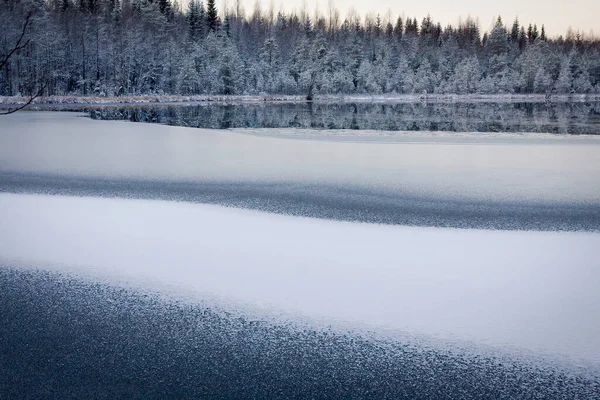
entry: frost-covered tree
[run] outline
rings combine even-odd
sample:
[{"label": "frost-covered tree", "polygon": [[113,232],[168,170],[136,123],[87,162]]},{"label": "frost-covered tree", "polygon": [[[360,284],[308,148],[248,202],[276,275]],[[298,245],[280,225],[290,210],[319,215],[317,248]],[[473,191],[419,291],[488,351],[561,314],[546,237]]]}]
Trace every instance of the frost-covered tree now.
[{"label": "frost-covered tree", "polygon": [[[539,34],[535,23],[528,30],[516,19],[508,31],[499,17],[489,32],[483,32],[476,20],[468,18],[457,25],[443,27],[430,15],[420,19],[370,14],[363,19],[355,12],[342,22],[334,9],[328,10],[329,19],[306,12],[292,13],[265,11],[258,5],[247,15],[239,0],[219,14],[214,1],[189,0],[183,8],[173,0],[39,0],[33,1],[3,0],[0,4],[0,56],[12,53],[0,70],[0,95],[33,95],[41,86],[51,95],[131,95],[152,93],[207,94],[246,94],[267,93],[300,94],[309,98],[326,93],[548,93],[592,93],[600,89],[600,42],[572,31],[563,38],[548,37],[543,24]],[[22,30],[24,17],[33,11],[27,34],[28,46],[10,53]]]},{"label": "frost-covered tree", "polygon": [[476,57],[470,57],[458,64],[455,70],[454,74],[451,78],[450,83],[453,93],[464,94],[475,93],[477,90],[481,74],[479,67],[479,63]]},{"label": "frost-covered tree", "polygon": [[500,17],[498,17],[497,21],[488,38],[485,44],[485,47],[488,53],[488,54],[495,55],[506,53],[508,50],[508,35]]},{"label": "frost-covered tree", "polygon": [[424,59],[420,66],[418,68],[414,76],[413,91],[417,93],[425,94],[434,92],[434,88],[437,87],[437,83],[436,74],[433,73],[431,65],[428,59]]},{"label": "frost-covered tree", "polygon": [[571,56],[567,56],[561,63],[561,66],[558,78],[555,84],[555,90],[559,93],[570,93],[572,89],[573,84],[573,80],[571,70]]},{"label": "frost-covered tree", "polygon": [[551,89],[552,85],[552,80],[549,74],[545,70],[541,65],[536,73],[534,80],[534,93],[546,93]]},{"label": "frost-covered tree", "polygon": [[186,17],[188,25],[188,33],[190,41],[198,41],[204,37],[206,21],[205,23],[205,12],[203,3],[197,0],[189,0],[188,5]]}]

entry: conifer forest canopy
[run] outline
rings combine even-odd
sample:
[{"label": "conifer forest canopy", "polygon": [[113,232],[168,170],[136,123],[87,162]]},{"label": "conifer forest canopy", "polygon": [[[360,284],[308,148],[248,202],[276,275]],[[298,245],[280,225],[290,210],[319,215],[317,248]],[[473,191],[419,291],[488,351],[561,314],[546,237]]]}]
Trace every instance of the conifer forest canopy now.
[{"label": "conifer forest canopy", "polygon": [[343,19],[336,13],[318,17],[304,13],[265,12],[258,7],[247,13],[235,5],[223,12],[210,0],[206,4],[193,0],[184,5],[163,0],[0,0],[0,57],[6,57],[21,35],[26,15],[33,13],[25,33],[28,45],[14,53],[0,72],[0,96],[31,95],[43,87],[47,95],[81,95],[108,96],[150,94],[233,94],[240,95],[283,94],[311,96],[322,94],[438,93],[442,94],[579,93],[600,93],[600,41],[571,32],[564,37],[549,38],[543,27],[520,21],[508,22],[499,18],[490,32],[484,32],[475,20],[468,18],[456,26],[442,26],[431,17],[387,19],[379,16]]}]

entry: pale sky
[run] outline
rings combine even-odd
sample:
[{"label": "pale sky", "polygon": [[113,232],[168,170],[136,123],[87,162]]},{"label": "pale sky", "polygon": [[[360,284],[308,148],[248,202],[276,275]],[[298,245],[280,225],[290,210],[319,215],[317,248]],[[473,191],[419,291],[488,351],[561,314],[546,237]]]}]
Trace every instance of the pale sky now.
[{"label": "pale sky", "polygon": [[[380,13],[383,17],[390,10],[395,21],[399,14],[417,18],[420,25],[421,19],[429,13],[434,20],[441,22],[444,27],[449,23],[456,25],[460,17],[464,18],[468,15],[479,20],[482,31],[489,30],[497,16],[501,15],[506,25],[511,25],[516,15],[520,22],[527,27],[528,22],[537,23],[539,28],[544,23],[548,36],[565,35],[569,26],[586,34],[592,29],[596,35],[600,34],[600,0],[481,0],[436,0],[404,2],[389,0],[332,0],[335,7],[339,9],[342,21],[346,16],[349,9],[353,8],[363,16],[368,12]],[[272,3],[277,12],[281,7],[287,12],[301,10],[304,4],[312,17],[317,4],[322,14],[327,15],[328,0],[260,0],[263,10],[267,10]],[[244,5],[247,15],[252,13],[256,0],[241,0]],[[225,0],[230,7],[236,0]],[[219,0],[217,4],[224,4],[224,0]]]}]

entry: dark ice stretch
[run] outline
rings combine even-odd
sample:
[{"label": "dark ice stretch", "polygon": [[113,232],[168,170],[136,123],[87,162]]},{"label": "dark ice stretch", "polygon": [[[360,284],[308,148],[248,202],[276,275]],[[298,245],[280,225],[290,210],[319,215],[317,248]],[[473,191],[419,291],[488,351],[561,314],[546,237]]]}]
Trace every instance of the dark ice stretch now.
[{"label": "dark ice stretch", "polygon": [[499,358],[430,348],[410,341],[397,343],[356,334],[272,324],[205,306],[165,300],[154,294],[88,282],[54,273],[24,271],[0,264],[0,372],[0,395],[7,399],[112,399],[116,398],[149,399],[179,398],[194,399],[335,399],[348,398],[401,400],[406,399],[591,399],[600,397],[600,382],[579,373]]},{"label": "dark ice stretch", "polygon": [[188,182],[128,180],[0,173],[0,192],[32,193],[62,195],[157,199],[218,204],[292,215],[351,221],[419,226],[516,230],[531,230],[600,231],[600,204],[571,204],[567,203],[541,204],[534,202],[521,202],[517,203],[484,201],[450,200],[387,192],[384,188],[373,189],[297,182],[282,183]]}]

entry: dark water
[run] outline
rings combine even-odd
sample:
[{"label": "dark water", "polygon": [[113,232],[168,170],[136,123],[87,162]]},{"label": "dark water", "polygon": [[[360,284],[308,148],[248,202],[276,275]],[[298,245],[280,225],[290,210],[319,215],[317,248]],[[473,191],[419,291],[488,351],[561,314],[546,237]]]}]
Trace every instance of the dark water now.
[{"label": "dark water", "polygon": [[224,129],[231,128],[288,128],[380,130],[393,131],[497,132],[532,132],[566,134],[600,134],[600,102],[586,103],[423,103],[410,104],[328,103],[278,103],[226,105],[222,104],[198,105],[184,105],[92,108],[88,110],[93,119],[122,120],[194,127]]},{"label": "dark water", "polygon": [[357,334],[282,325],[254,320],[214,308],[166,300],[155,294],[90,282],[52,272],[28,271],[0,265],[0,399],[163,399],[168,398],[193,399],[467,399],[600,399],[600,381],[596,378],[571,370],[503,358],[443,350],[413,342],[393,342]]}]

